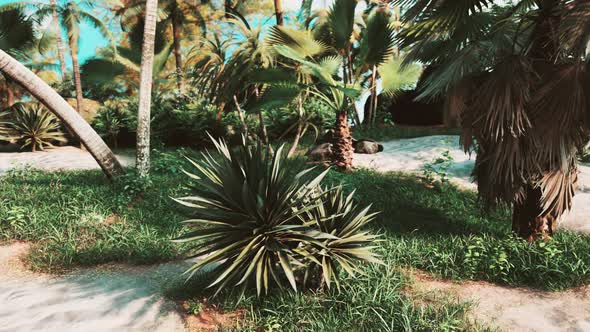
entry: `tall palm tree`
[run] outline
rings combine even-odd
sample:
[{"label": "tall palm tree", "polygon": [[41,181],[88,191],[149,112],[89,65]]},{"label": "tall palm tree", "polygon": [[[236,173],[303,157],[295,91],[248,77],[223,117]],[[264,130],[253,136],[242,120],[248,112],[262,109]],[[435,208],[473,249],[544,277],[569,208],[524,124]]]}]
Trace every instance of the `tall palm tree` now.
[{"label": "tall palm tree", "polygon": [[63,43],[62,36],[62,31],[61,26],[59,22],[59,16],[57,8],[57,4],[56,0],[50,0],[50,5],[52,9],[52,20],[50,24],[55,27],[56,33],[56,42],[58,58],[60,63],[60,69],[62,77],[62,81],[67,81],[67,72],[65,58],[65,47]]},{"label": "tall palm tree", "polygon": [[590,93],[587,46],[590,40],[590,4],[584,0],[521,0],[506,4],[502,1],[473,0],[467,1],[417,1],[403,0],[399,2],[413,5],[406,13],[405,20],[410,26],[402,31],[404,44],[413,48],[408,57],[431,65],[435,70],[427,77],[420,98],[427,98],[446,94],[448,107],[460,116],[464,132],[462,141],[466,150],[476,150],[477,156],[474,177],[478,184],[479,194],[488,205],[509,204],[513,206],[513,230],[522,237],[530,241],[552,235],[558,222],[571,207],[577,179],[577,151],[588,142],[590,130],[590,102],[587,98]]},{"label": "tall palm tree", "polygon": [[282,0],[274,0],[274,4],[276,20],[277,24],[278,25],[282,26],[284,23],[284,15],[282,3]]},{"label": "tall palm tree", "polygon": [[[160,0],[160,23],[170,27],[173,43],[176,66],[177,85],[178,89],[183,90],[185,85],[184,68],[184,62],[182,48],[182,41],[191,34],[196,25],[199,29],[202,37],[207,35],[207,22],[201,14],[201,5],[208,4],[207,0],[201,0],[198,5],[195,0]],[[121,8],[116,9],[116,14],[120,17],[122,27],[126,30],[131,26],[136,25],[138,20],[142,20],[146,11],[146,0],[132,0],[125,2]]]},{"label": "tall palm tree", "polygon": [[47,18],[54,18],[56,12],[58,17],[60,27],[67,33],[72,65],[76,93],[77,109],[79,113],[82,109],[83,97],[82,85],[80,75],[80,67],[78,58],[80,34],[80,24],[84,22],[98,29],[102,35],[109,39],[113,48],[115,48],[115,43],[114,38],[109,29],[100,19],[92,14],[91,11],[95,6],[95,2],[87,0],[81,1],[67,0],[54,5],[53,3],[47,4],[41,1],[27,2],[15,2],[0,7],[0,11],[17,8],[32,12],[32,14],[39,22],[43,22]]},{"label": "tall palm tree", "polygon": [[92,128],[59,94],[23,65],[4,51],[0,49],[0,72],[2,72],[19,84],[48,108],[53,113],[74,133],[79,137],[81,141],[92,155],[108,177],[112,178],[124,172],[120,164],[112,152],[96,132]]},{"label": "tall palm tree", "polygon": [[[19,59],[27,59],[27,52],[35,47],[37,41],[34,21],[28,17],[20,9],[13,9],[0,12],[0,49]],[[5,107],[11,107],[15,102],[15,89],[14,82],[6,75],[0,72],[0,91],[3,91],[5,96]],[[5,108],[0,106],[0,109]]]},{"label": "tall palm tree", "polygon": [[155,42],[157,18],[157,12],[158,0],[148,0],[146,5],[145,22],[143,38],[140,85],[139,94],[138,126],[137,131],[137,144],[136,165],[139,175],[144,177],[148,175],[150,163],[150,118],[151,96],[151,91],[153,79],[154,47]]}]

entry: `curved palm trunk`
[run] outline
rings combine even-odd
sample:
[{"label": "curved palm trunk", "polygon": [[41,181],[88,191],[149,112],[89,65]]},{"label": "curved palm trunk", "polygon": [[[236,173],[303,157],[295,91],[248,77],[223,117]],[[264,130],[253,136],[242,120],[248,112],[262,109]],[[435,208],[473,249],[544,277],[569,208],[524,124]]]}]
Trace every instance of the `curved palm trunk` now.
[{"label": "curved palm trunk", "polygon": [[57,10],[56,0],[50,0],[50,4],[52,8],[52,13],[53,21],[56,26],[56,35],[57,33],[56,39],[58,58],[60,62],[60,68],[63,82],[67,79],[67,72],[65,58],[65,49],[62,38],[62,32],[61,27],[59,23],[59,19],[58,15]]},{"label": "curved palm trunk", "polygon": [[146,6],[146,16],[144,30],[144,37],[142,51],[142,59],[140,81],[137,141],[136,164],[137,169],[140,176],[144,177],[148,175],[150,166],[150,122],[151,94],[153,78],[154,47],[157,18],[157,0],[148,0]]},{"label": "curved palm trunk", "polygon": [[10,77],[24,88],[48,108],[53,113],[74,133],[78,136],[87,149],[92,155],[108,177],[112,178],[125,172],[112,152],[100,137],[84,119],[55,91],[42,80],[29,70],[23,65],[0,49],[0,70]]},{"label": "curved palm trunk", "polygon": [[175,59],[176,65],[177,85],[178,89],[182,91],[184,88],[184,81],[182,55],[181,46],[181,42],[182,38],[181,31],[182,28],[179,16],[180,15],[178,7],[175,1],[173,7],[172,18],[173,38]]},{"label": "curved palm trunk", "polygon": [[352,170],[353,150],[351,131],[348,122],[348,111],[343,110],[338,112],[334,131],[334,162],[341,171],[348,171]]},{"label": "curved palm trunk", "polygon": [[78,36],[77,37],[74,33],[69,39],[73,70],[76,96],[77,108],[78,113],[82,112],[83,102],[83,95],[79,64],[78,59]]},{"label": "curved palm trunk", "polygon": [[280,26],[284,25],[284,15],[282,5],[282,0],[274,0],[275,13],[276,17],[277,25],[281,25]]}]

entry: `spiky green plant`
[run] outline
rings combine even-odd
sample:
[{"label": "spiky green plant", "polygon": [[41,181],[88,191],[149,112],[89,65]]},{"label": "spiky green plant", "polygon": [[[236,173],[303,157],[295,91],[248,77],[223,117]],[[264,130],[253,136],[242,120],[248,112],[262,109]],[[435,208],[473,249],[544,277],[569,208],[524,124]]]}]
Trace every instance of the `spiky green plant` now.
[{"label": "spiky green plant", "polygon": [[344,199],[339,188],[336,192],[321,190],[320,183],[328,171],[323,172],[316,176],[311,176],[311,169],[299,169],[289,164],[282,147],[274,154],[260,144],[249,146],[245,142],[235,149],[231,149],[222,141],[213,141],[219,153],[219,158],[204,152],[202,161],[191,161],[195,168],[195,174],[186,173],[194,182],[192,195],[175,200],[193,210],[193,218],[185,222],[192,230],[175,241],[192,243],[197,249],[193,255],[202,259],[187,271],[190,277],[203,268],[213,267],[214,280],[209,287],[217,287],[217,292],[225,288],[241,286],[243,291],[250,285],[255,285],[258,294],[267,294],[273,285],[281,286],[290,285],[295,291],[304,281],[303,276],[309,276],[311,271],[320,271],[327,287],[333,279],[338,285],[336,272],[340,266],[348,273],[360,272],[360,268],[356,264],[361,261],[376,262],[377,258],[371,252],[374,236],[362,232],[361,228],[374,217],[366,209],[360,210],[352,202],[352,195]]},{"label": "spiky green plant", "polygon": [[[0,140],[13,141],[20,145],[21,149],[29,149],[33,151],[39,150],[43,150],[47,147],[52,147],[55,142],[66,142],[66,138],[61,130],[60,124],[57,118],[39,104],[35,103],[20,103],[13,106],[12,111],[0,114],[0,119],[3,118],[7,120],[0,120]],[[7,118],[10,114],[10,119]]]}]

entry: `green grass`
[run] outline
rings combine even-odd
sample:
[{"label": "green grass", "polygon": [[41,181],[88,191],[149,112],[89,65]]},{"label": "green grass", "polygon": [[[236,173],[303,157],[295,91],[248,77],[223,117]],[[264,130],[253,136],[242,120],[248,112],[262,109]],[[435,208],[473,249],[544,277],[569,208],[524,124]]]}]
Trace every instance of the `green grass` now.
[{"label": "green grass", "polygon": [[[260,300],[251,294],[239,302],[234,294],[224,294],[214,300],[227,309],[246,308],[248,313],[242,330],[264,327],[278,331],[346,331],[350,330],[379,331],[403,330],[409,326],[418,331],[478,330],[465,319],[466,305],[448,302],[418,303],[407,290],[412,285],[403,272],[404,267],[419,268],[444,278],[484,280],[506,284],[553,290],[559,290],[586,284],[590,279],[590,236],[561,232],[551,241],[529,244],[512,236],[510,232],[510,212],[505,208],[488,214],[481,210],[475,193],[462,191],[452,187],[428,187],[415,178],[395,173],[381,174],[366,170],[361,170],[346,174],[330,171],[325,183],[344,183],[349,190],[357,189],[356,198],[364,204],[372,203],[374,209],[382,212],[372,227],[384,237],[379,247],[386,266],[366,266],[366,275],[355,279],[345,278],[342,292],[302,293],[282,292]],[[28,257],[32,268],[45,271],[58,271],[78,266],[88,266],[109,262],[144,264],[176,259],[183,256],[186,249],[169,242],[183,231],[179,222],[188,218],[187,212],[170,199],[185,192],[185,177],[180,171],[184,162],[178,155],[192,151],[156,153],[150,185],[142,195],[137,194],[145,184],[137,182],[133,176],[114,184],[109,183],[99,171],[48,174],[32,171],[17,171],[0,178],[0,242],[18,239],[33,241],[36,245]],[[171,284],[170,295],[200,298],[211,295],[203,291],[204,276],[186,284]]]}]

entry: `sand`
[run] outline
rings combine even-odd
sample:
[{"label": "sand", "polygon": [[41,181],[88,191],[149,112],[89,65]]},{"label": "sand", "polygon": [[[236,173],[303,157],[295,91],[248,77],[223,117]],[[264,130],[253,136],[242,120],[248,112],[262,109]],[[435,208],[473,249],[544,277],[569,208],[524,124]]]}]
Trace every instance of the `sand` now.
[{"label": "sand", "polygon": [[185,323],[179,312],[176,303],[165,298],[161,293],[168,283],[185,270],[187,264],[171,263],[147,267],[106,266],[89,269],[84,269],[62,276],[55,276],[31,273],[24,267],[19,257],[29,249],[28,244],[17,243],[0,247],[0,331],[53,331],[57,332],[76,331],[185,331]]},{"label": "sand", "polygon": [[[65,146],[34,152],[22,152],[0,153],[0,175],[12,169],[28,167],[41,170],[48,171],[79,170],[86,170],[101,169],[89,152],[72,146]],[[134,157],[126,155],[117,155],[117,159],[125,166],[134,165]]]},{"label": "sand", "polygon": [[[439,135],[408,139],[402,139],[382,143],[385,151],[374,155],[354,154],[354,166],[374,169],[381,172],[395,171],[413,173],[422,173],[424,165],[442,156],[446,150],[454,159],[448,172],[449,179],[462,188],[470,190],[476,190],[476,186],[471,180],[470,176],[475,163],[475,156],[464,153],[459,143],[459,136],[445,135]],[[590,234],[590,165],[583,163],[580,167],[579,187],[574,200],[573,209],[561,224],[561,227]]]}]

